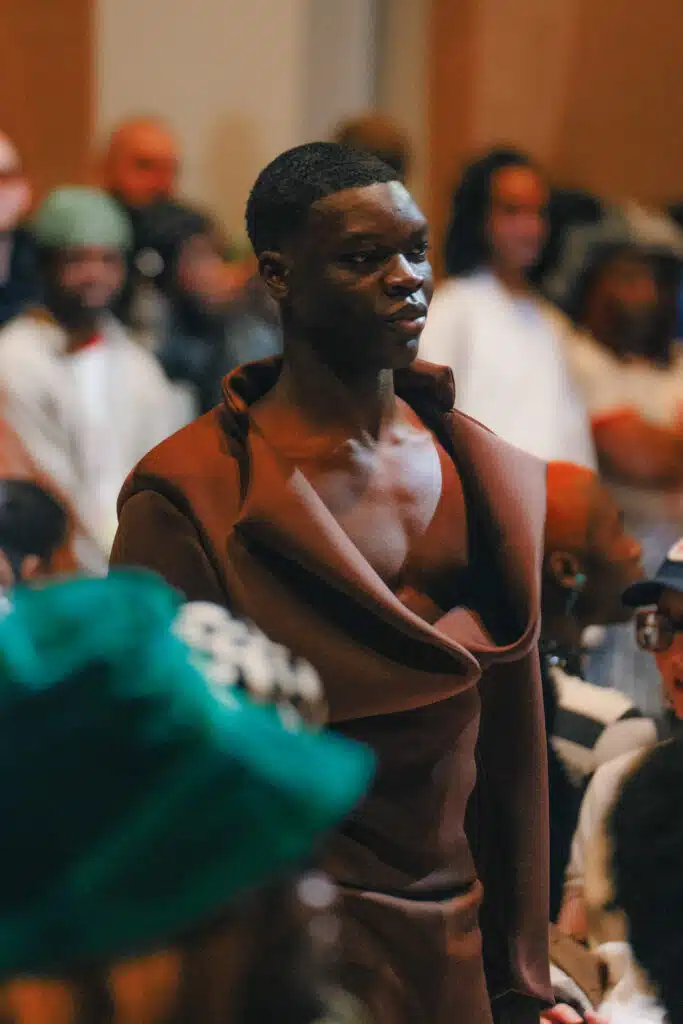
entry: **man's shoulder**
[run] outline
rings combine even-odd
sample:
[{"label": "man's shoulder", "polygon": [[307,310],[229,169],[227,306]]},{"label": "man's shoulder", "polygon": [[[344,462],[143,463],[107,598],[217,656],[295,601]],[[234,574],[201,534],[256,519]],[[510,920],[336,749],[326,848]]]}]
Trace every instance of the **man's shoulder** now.
[{"label": "man's shoulder", "polygon": [[239,479],[239,463],[223,423],[224,407],[218,406],[181,429],[150,451],[134,468],[123,487],[119,500],[119,507],[136,494],[145,491],[155,491],[167,497],[182,497],[190,503],[220,485],[223,491],[236,490]]}]

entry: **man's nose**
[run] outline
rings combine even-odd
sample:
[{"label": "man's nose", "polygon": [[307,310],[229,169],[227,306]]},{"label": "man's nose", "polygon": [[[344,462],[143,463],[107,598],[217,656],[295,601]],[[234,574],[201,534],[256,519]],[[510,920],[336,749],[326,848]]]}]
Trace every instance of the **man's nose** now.
[{"label": "man's nose", "polygon": [[396,253],[388,267],[384,279],[387,290],[394,294],[404,294],[409,295],[420,289],[424,285],[425,277],[403,253]]}]

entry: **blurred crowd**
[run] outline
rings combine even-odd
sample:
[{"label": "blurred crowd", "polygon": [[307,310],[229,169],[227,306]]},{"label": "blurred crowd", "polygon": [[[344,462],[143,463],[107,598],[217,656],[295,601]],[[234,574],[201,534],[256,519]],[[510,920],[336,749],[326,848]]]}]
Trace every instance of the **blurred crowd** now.
[{"label": "blurred crowd", "polygon": [[[311,727],[322,696],[312,668],[290,666],[284,687],[282,650],[214,607],[186,605],[158,580],[105,574],[117,529],[117,498],[131,470],[149,450],[220,403],[224,378],[238,366],[282,355],[281,317],[252,256],[228,238],[215,217],[177,194],[183,156],[170,126],[159,118],[134,118],[117,127],[96,161],[101,187],[64,186],[33,204],[31,185],[12,140],[0,134],[0,648],[0,732],[7,771],[25,773],[15,792],[0,795],[6,831],[0,902],[0,973],[18,981],[0,988],[0,1021],[14,1023],[198,1021],[366,1021],[365,1010],[333,983],[334,901],[324,875],[301,873],[319,839],[360,801],[373,773],[366,749]],[[437,287],[420,341],[419,358],[453,370],[456,408],[548,466],[540,647],[550,798],[551,978],[566,1021],[658,1022],[683,1020],[680,790],[683,774],[683,350],[683,204],[663,211],[561,187],[521,150],[500,146],[473,159],[455,184],[443,255],[446,277]],[[385,117],[370,114],[341,124],[334,139],[345,147],[378,156],[402,182],[410,181],[411,144]],[[240,676],[239,721],[203,685],[216,659],[229,676]],[[273,692],[249,693],[254,664],[273,658]],[[85,851],[93,880],[86,900],[67,866]],[[183,864],[189,891],[171,893],[163,864],[176,856]],[[61,884],[43,904],[40,885],[57,871]],[[233,894],[256,891],[246,909],[233,910]],[[231,794],[224,815],[215,813],[217,791]],[[105,842],[93,819],[106,812],[110,826]],[[93,955],[107,970],[80,970]],[[284,864],[295,873],[274,885]],[[171,948],[161,940],[187,936]]]}]

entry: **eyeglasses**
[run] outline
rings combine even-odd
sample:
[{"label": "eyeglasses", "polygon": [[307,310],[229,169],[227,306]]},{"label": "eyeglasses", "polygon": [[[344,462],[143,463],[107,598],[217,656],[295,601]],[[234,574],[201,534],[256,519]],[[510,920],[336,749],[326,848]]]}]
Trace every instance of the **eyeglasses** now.
[{"label": "eyeglasses", "polygon": [[676,635],[683,632],[683,621],[673,619],[661,612],[656,608],[640,609],[636,614],[635,622],[636,640],[639,648],[644,651],[652,653],[660,653],[669,649],[672,645]]}]

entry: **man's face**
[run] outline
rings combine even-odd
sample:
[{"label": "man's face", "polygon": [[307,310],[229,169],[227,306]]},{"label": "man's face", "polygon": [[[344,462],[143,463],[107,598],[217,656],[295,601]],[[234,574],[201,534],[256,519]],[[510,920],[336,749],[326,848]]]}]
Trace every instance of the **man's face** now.
[{"label": "man's face", "polygon": [[532,168],[523,166],[510,166],[497,171],[491,178],[491,200],[488,229],[493,261],[504,268],[517,272],[530,270],[538,261],[546,236],[546,209],[548,198],[547,188]]},{"label": "man's face", "polygon": [[287,293],[281,299],[284,318],[313,345],[329,365],[352,373],[407,367],[415,358],[433,288],[432,272],[427,253],[427,225],[424,217],[402,183],[392,182],[345,190],[315,203],[311,209],[308,228],[284,256],[290,267],[286,276]]},{"label": "man's face", "polygon": [[593,504],[590,534],[590,546],[586,556],[587,584],[581,600],[588,621],[597,626],[629,621],[633,612],[622,603],[621,596],[626,588],[644,576],[641,561],[642,550],[639,542],[625,530],[620,512],[613,498],[607,490],[597,486]]},{"label": "man's face", "polygon": [[[594,283],[587,301],[587,324],[602,340],[613,341],[618,349],[627,352],[646,355],[650,348],[661,321],[659,296],[654,270],[648,260],[635,254],[622,254],[614,257],[605,264]],[[608,337],[600,337],[607,331]]]},{"label": "man's face", "polygon": [[51,285],[59,312],[63,313],[67,320],[89,319],[106,310],[111,304],[123,285],[125,273],[123,254],[117,249],[98,247],[75,247],[62,250],[56,253],[53,278]]},{"label": "man's face", "polygon": [[662,680],[664,700],[671,705],[677,717],[683,719],[683,593],[672,589],[665,589],[662,593],[657,605],[659,611],[669,620],[674,631],[671,647],[654,655]]},{"label": "man's face", "polygon": [[132,208],[143,208],[158,200],[170,198],[175,189],[180,163],[176,143],[170,134],[160,125],[149,124],[132,126],[128,129],[124,129],[113,145],[108,164],[108,187]]}]

